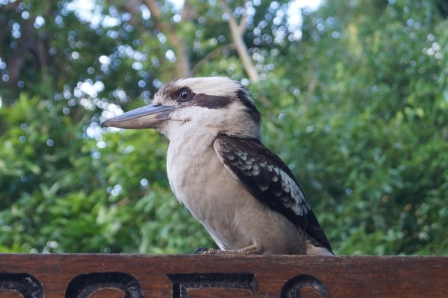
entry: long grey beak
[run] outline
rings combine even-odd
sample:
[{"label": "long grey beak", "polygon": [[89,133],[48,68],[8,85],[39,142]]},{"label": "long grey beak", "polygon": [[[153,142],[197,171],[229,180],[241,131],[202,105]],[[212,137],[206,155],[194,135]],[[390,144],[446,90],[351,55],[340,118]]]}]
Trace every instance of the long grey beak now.
[{"label": "long grey beak", "polygon": [[140,129],[147,128],[155,128],[162,122],[170,119],[170,114],[176,108],[173,106],[153,105],[150,105],[132,110],[123,114],[104,121],[100,124],[104,126],[123,128]]}]

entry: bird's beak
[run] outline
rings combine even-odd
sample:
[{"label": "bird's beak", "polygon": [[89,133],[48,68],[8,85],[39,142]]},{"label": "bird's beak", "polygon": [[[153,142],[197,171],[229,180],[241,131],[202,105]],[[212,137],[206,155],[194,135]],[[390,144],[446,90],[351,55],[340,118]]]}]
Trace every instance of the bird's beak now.
[{"label": "bird's beak", "polygon": [[143,107],[132,110],[123,114],[104,121],[100,124],[104,126],[123,128],[138,129],[149,128],[155,128],[161,123],[166,120],[170,120],[170,114],[176,108],[173,106],[153,105],[149,105]]}]

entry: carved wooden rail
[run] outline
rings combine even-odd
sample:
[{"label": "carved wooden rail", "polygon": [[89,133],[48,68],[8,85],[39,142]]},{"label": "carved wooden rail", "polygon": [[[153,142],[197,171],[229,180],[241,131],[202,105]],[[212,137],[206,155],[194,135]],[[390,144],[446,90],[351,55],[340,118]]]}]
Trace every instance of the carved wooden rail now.
[{"label": "carved wooden rail", "polygon": [[101,254],[4,254],[0,256],[0,297],[46,297],[50,298],[73,297],[105,298],[126,297],[255,297],[358,297],[448,297],[448,257],[401,257],[347,256],[325,257],[295,256],[234,256],[178,255],[123,255]]}]

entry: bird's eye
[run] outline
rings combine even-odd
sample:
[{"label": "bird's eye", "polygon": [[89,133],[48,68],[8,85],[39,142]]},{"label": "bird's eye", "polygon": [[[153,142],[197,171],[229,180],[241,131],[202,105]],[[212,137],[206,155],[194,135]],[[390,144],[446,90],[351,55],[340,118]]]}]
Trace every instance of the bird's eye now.
[{"label": "bird's eye", "polygon": [[186,88],[184,89],[182,89],[179,94],[179,100],[182,101],[188,101],[192,98],[191,94],[192,96],[192,91],[190,89]]}]

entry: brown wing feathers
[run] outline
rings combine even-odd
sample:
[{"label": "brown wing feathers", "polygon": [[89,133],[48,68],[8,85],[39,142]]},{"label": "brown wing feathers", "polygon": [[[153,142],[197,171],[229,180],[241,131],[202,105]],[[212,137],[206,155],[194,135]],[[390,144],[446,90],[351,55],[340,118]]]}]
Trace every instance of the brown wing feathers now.
[{"label": "brown wing feathers", "polygon": [[215,141],[214,147],[220,159],[233,176],[242,182],[248,191],[256,198],[282,214],[298,226],[323,246],[331,251],[331,246],[326,236],[317,220],[295,178],[290,170],[279,157],[267,148],[259,141],[255,139],[244,139],[221,135]]}]

